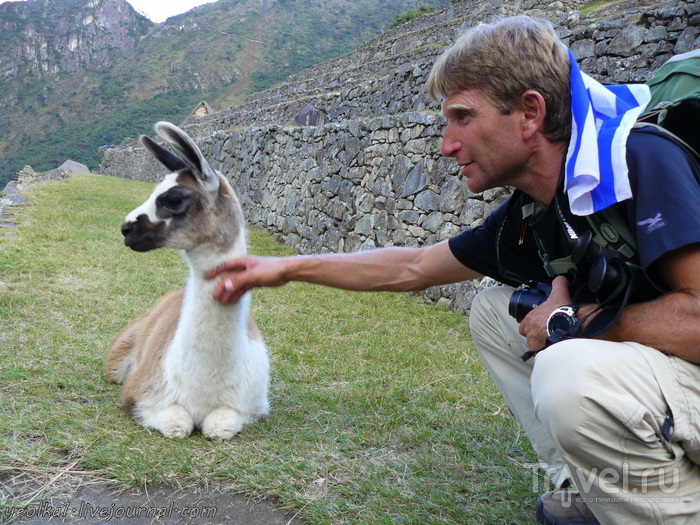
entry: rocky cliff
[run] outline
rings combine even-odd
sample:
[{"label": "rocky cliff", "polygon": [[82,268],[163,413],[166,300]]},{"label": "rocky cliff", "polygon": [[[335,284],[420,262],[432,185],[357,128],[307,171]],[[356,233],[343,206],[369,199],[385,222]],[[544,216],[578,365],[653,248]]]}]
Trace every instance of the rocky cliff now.
[{"label": "rocky cliff", "polygon": [[0,5],[0,80],[8,82],[30,73],[36,78],[55,81],[59,73],[74,72],[83,69],[95,69],[107,67],[117,54],[124,55],[133,49],[153,24],[146,18],[136,13],[127,0],[64,0],[60,3],[43,0],[30,0],[26,2],[11,2]]},{"label": "rocky cliff", "polygon": [[[124,0],[30,0],[25,2],[12,2],[0,4],[0,110],[3,116],[3,126],[0,130],[0,181],[7,179],[6,170],[18,168],[5,158],[16,154],[37,139],[60,130],[72,122],[97,118],[112,104],[113,80],[105,72],[125,58],[136,46],[154,24],[139,14]],[[53,168],[65,159],[55,157],[48,163],[33,158],[45,169]],[[74,155],[72,150],[63,155]],[[71,144],[71,150],[80,149]]]},{"label": "rocky cliff", "polygon": [[[274,233],[303,253],[349,251],[386,246],[417,246],[442,240],[477,224],[508,196],[500,189],[476,195],[470,193],[452,161],[439,156],[440,133],[444,124],[438,105],[424,94],[425,79],[436,57],[467,27],[497,15],[518,13],[515,3],[494,1],[489,3],[466,1],[383,34],[353,52],[293,76],[288,83],[248,98],[243,104],[203,118],[186,127],[217,167],[228,177],[241,196],[251,224]],[[660,2],[643,0],[634,2],[620,2],[607,9],[585,14],[557,6],[562,16],[553,20],[562,39],[570,46],[584,70],[605,83],[645,81],[671,55],[699,47],[700,4],[693,0]],[[101,173],[153,182],[164,172],[140,147],[133,145],[105,150]],[[481,283],[461,283],[427,291],[426,296],[465,313]],[[323,125],[309,126],[294,124],[295,116],[310,106],[322,116]],[[547,14],[550,4],[532,3],[529,13]]]}]

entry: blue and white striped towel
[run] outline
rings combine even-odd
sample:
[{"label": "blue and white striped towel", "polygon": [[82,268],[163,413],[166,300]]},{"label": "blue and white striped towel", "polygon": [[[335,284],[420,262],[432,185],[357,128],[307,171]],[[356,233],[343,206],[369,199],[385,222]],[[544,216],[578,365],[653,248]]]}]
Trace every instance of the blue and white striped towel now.
[{"label": "blue and white striped towel", "polygon": [[566,190],[572,212],[577,215],[588,215],[632,197],[626,161],[626,142],[633,125],[650,100],[649,87],[643,84],[604,86],[581,71],[573,55],[569,50],[571,65],[570,79],[572,99],[572,134],[566,159]]}]

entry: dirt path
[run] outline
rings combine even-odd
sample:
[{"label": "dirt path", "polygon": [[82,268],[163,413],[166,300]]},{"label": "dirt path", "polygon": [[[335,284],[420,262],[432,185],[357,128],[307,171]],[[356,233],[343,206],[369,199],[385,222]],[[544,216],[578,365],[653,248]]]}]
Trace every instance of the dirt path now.
[{"label": "dirt path", "polygon": [[237,35],[245,40],[245,48],[238,62],[240,73],[239,78],[213,103],[219,111],[241,101],[245,95],[250,84],[262,57],[263,50],[263,46],[267,45],[263,40],[265,36],[265,23],[263,19],[256,28],[254,35],[254,39],[250,39]]},{"label": "dirt path", "polygon": [[[239,494],[218,492],[209,488],[193,487],[184,488],[163,484],[150,485],[136,490],[116,490],[105,480],[88,476],[71,477],[71,485],[59,482],[56,489],[61,493],[45,499],[33,501],[23,508],[6,508],[0,512],[0,523],[32,525],[127,523],[137,525],[156,524],[173,525],[178,524],[207,525],[224,524],[247,525],[303,525],[293,512],[281,510],[273,500],[253,501]],[[3,489],[11,489],[13,479],[23,484],[21,477],[4,475],[2,481]],[[35,486],[36,490],[52,490],[46,486]],[[26,483],[21,489],[32,489]]]}]

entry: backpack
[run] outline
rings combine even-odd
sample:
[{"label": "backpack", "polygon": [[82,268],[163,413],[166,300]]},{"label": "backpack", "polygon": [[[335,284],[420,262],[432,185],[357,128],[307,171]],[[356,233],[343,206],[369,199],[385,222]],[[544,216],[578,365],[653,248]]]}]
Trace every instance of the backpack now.
[{"label": "backpack", "polygon": [[700,48],[681,55],[677,55],[668,60],[647,83],[651,92],[651,99],[645,112],[639,118],[640,124],[649,123],[657,125],[690,148],[697,159],[700,155]]},{"label": "backpack", "polygon": [[[638,119],[635,128],[653,127],[677,141],[700,162],[700,49],[671,57],[647,83],[650,87],[651,99],[646,110]],[[617,206],[613,206],[586,217],[592,228],[595,242],[616,251],[625,259],[629,261],[636,255],[636,247],[632,233],[620,214]]]}]

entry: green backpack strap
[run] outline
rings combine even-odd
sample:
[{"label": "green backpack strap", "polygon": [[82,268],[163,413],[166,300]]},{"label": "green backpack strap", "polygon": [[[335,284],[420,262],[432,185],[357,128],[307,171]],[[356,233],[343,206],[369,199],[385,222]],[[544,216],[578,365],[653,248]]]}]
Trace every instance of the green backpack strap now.
[{"label": "green backpack strap", "polygon": [[627,223],[623,218],[618,206],[614,205],[604,209],[596,213],[586,216],[586,218],[594,234],[593,240],[602,246],[609,248],[618,252],[628,261],[632,260],[637,253],[635,239]]},{"label": "green backpack strap", "polygon": [[660,125],[655,124],[651,122],[636,122],[633,126],[634,129],[645,129],[643,128],[654,129],[670,137],[679,143],[689,151],[696,159],[700,160],[700,151],[684,140],[679,136],[672,132],[668,129]]}]

